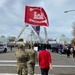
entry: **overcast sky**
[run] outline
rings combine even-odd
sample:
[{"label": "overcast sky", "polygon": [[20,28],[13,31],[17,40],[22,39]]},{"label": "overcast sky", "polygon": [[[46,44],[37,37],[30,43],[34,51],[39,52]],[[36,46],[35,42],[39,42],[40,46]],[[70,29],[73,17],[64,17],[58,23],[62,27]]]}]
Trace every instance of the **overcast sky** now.
[{"label": "overcast sky", "polygon": [[[61,36],[63,34],[70,38],[73,38],[72,31],[72,27],[73,23],[75,20],[75,11],[66,13],[64,13],[64,11],[69,10],[75,10],[75,0],[0,0],[0,36],[3,35],[7,36],[5,37],[12,36],[16,36],[16,38],[24,26],[25,25],[24,20],[24,16],[25,6],[27,5],[34,6],[43,7],[46,12],[48,16],[49,23],[49,27],[47,27],[47,34],[49,38],[57,38]],[[22,35],[21,37],[29,35],[30,31],[31,33],[32,27],[30,25],[29,26]],[[45,36],[44,32],[44,28],[42,27],[41,26],[40,36],[43,37]]]}]

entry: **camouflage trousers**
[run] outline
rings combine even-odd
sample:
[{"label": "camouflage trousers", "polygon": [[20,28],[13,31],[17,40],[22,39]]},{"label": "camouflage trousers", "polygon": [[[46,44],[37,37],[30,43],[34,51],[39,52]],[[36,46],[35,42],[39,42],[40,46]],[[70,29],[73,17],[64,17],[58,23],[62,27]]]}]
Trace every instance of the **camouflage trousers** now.
[{"label": "camouflage trousers", "polygon": [[31,63],[33,64],[28,64],[28,71],[29,75],[34,75],[35,65],[36,64]]},{"label": "camouflage trousers", "polygon": [[23,63],[18,63],[17,66],[17,71],[18,75],[27,75],[28,73],[27,68],[27,64]]}]

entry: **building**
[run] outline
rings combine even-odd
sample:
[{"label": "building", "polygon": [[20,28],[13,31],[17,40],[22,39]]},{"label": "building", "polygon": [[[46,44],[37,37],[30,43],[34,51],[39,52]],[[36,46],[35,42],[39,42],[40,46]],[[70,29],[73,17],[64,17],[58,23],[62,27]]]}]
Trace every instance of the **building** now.
[{"label": "building", "polygon": [[33,31],[33,29],[30,34],[27,36],[26,35],[25,42],[27,43],[31,43],[29,44],[34,43],[32,44],[37,43],[44,43],[44,40],[40,37],[36,35],[35,34]]},{"label": "building", "polygon": [[71,44],[71,39],[70,39],[63,34],[57,39],[57,43],[64,44]]},{"label": "building", "polygon": [[9,40],[3,35],[0,37],[0,43],[2,43],[7,44]]}]

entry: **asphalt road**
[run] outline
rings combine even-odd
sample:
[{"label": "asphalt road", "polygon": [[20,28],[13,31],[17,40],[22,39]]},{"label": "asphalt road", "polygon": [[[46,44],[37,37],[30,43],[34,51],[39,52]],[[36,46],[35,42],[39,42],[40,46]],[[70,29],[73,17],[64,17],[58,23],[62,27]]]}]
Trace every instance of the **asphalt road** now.
[{"label": "asphalt road", "polygon": [[[51,52],[52,58],[52,63],[53,69],[51,72],[49,69],[49,74],[54,75],[75,75],[75,60],[73,57],[72,59],[72,55],[70,58],[67,58],[66,54],[63,54],[61,57],[60,54],[56,53],[52,52],[54,53]],[[13,48],[13,49],[11,52],[10,49],[9,47],[7,53],[0,53],[0,73],[6,73],[4,74],[9,73],[15,73],[16,74],[17,73],[16,68],[16,60],[15,53],[18,49],[17,48]],[[35,68],[35,74],[40,74],[40,68],[38,64],[38,63],[37,61]]]}]

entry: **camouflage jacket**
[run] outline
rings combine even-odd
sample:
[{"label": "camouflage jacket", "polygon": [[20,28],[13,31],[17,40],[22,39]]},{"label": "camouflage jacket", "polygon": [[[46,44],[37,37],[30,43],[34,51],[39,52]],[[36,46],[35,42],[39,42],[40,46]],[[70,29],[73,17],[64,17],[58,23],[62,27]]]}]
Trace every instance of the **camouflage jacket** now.
[{"label": "camouflage jacket", "polygon": [[34,50],[30,50],[28,51],[29,59],[28,63],[30,64],[33,63],[36,63],[37,59],[37,52]]},{"label": "camouflage jacket", "polygon": [[26,51],[24,51],[18,50],[17,52],[16,50],[15,56],[16,54],[17,62],[18,63],[25,63],[28,59],[28,55]]}]

